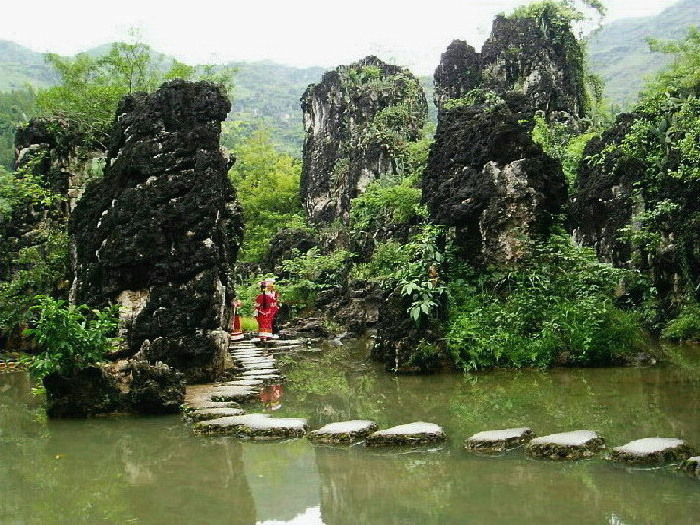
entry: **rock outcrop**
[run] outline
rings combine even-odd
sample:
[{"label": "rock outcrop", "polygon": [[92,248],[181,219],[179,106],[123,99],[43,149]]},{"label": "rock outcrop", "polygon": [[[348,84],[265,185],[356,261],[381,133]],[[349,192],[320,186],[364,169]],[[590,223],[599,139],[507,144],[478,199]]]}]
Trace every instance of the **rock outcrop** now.
[{"label": "rock outcrop", "polygon": [[116,122],[112,131],[103,179],[89,185],[71,217],[70,228],[73,244],[75,277],[72,294],[76,302],[98,307],[110,304],[120,304],[123,345],[121,357],[135,356],[152,363],[161,361],[182,372],[189,382],[212,380],[221,375],[227,343],[225,308],[231,290],[230,269],[235,260],[242,232],[242,218],[227,173],[231,161],[218,148],[221,124],[230,109],[230,101],[217,86],[206,82],[192,83],[176,80],[165,84],[153,94],[138,93],[124,98],[118,106]]},{"label": "rock outcrop", "polygon": [[308,218],[315,224],[330,223],[336,219],[347,220],[351,199],[362,193],[369,183],[380,177],[400,172],[402,160],[400,154],[406,143],[418,140],[427,117],[427,105],[423,91],[417,78],[407,70],[398,66],[386,64],[377,58],[370,56],[350,65],[342,66],[324,74],[320,82],[309,86],[301,99],[306,133],[303,152],[303,167],[301,179],[301,196]]},{"label": "rock outcrop", "polygon": [[570,29],[553,23],[546,12],[538,18],[497,16],[491,34],[479,54],[464,41],[453,41],[443,55],[434,77],[436,91],[435,100],[439,108],[438,127],[423,180],[423,196],[434,222],[456,228],[457,241],[465,257],[474,262],[504,264],[516,262],[527,253],[527,246],[531,239],[547,234],[555,216],[561,212],[566,199],[566,183],[559,163],[545,154],[532,138],[535,116],[539,115],[550,121],[567,122],[574,126],[584,111],[583,64],[581,49]]},{"label": "rock outcrop", "polygon": [[700,298],[700,230],[697,225],[700,220],[700,181],[696,178],[671,175],[679,169],[678,149],[670,148],[669,143],[653,144],[669,138],[649,137],[649,152],[660,147],[669,148],[662,165],[653,167],[653,172],[635,157],[626,153],[625,139],[641,121],[652,121],[663,127],[663,118],[659,116],[631,113],[619,115],[615,124],[598,138],[593,138],[586,146],[578,173],[571,205],[571,219],[578,244],[594,248],[599,259],[617,266],[634,269],[649,277],[656,290],[663,317],[673,316],[675,308],[686,297]]},{"label": "rock outcrop", "polygon": [[516,262],[527,253],[527,245],[531,239],[547,234],[555,216],[561,212],[566,199],[566,184],[559,162],[547,156],[531,138],[533,110],[525,95],[509,92],[493,101],[444,109],[440,112],[438,127],[423,180],[423,198],[428,206],[431,218],[437,223],[456,228],[457,246],[462,249],[464,257],[473,262],[503,264]]}]

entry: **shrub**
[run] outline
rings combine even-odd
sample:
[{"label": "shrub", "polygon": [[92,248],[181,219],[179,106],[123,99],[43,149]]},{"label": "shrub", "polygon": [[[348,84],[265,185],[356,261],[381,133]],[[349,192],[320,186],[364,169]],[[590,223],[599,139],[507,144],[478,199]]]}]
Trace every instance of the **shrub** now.
[{"label": "shrub", "polygon": [[663,329],[661,334],[664,339],[680,341],[700,340],[700,305],[694,302],[685,304],[681,309],[678,316],[667,324],[667,326]]},{"label": "shrub", "polygon": [[117,306],[99,310],[90,309],[87,305],[69,306],[64,301],[41,295],[36,297],[37,305],[33,308],[40,313],[35,328],[27,330],[28,334],[33,335],[42,351],[32,362],[30,369],[34,375],[40,378],[52,373],[70,375],[81,369],[86,368],[101,361],[117,339],[110,336],[117,327]]},{"label": "shrub", "polygon": [[450,283],[450,317],[447,335],[447,345],[456,363],[464,369],[496,367],[543,367],[559,364],[591,366],[611,363],[621,354],[637,349],[643,343],[640,325],[635,316],[616,307],[614,303],[614,291],[627,272],[596,262],[592,251],[573,246],[565,236],[555,236],[545,244],[533,247],[533,256],[522,266],[507,272],[494,270],[479,274],[467,267],[456,270]]}]

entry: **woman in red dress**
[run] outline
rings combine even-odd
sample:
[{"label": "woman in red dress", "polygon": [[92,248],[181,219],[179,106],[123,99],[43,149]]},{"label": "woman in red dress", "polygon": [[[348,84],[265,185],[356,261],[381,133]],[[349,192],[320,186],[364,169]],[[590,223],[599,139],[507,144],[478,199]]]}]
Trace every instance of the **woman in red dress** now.
[{"label": "woman in red dress", "polygon": [[256,297],[254,305],[254,312],[253,314],[256,318],[258,325],[259,337],[262,342],[273,337],[273,323],[275,315],[279,309],[278,300],[278,295],[274,288],[274,279],[266,279],[260,283],[261,287],[261,293]]}]

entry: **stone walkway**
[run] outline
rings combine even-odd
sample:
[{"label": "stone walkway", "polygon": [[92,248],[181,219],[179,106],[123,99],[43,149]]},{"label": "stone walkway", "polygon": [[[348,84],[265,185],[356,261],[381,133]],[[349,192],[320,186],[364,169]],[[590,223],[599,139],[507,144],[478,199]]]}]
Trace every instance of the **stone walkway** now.
[{"label": "stone walkway", "polygon": [[[245,340],[231,343],[229,351],[234,365],[232,379],[223,383],[188,386],[186,395],[184,413],[194,432],[200,435],[223,435],[256,440],[273,440],[306,437],[316,443],[343,445],[363,444],[368,447],[387,446],[423,446],[444,442],[447,438],[441,427],[433,423],[414,422],[380,430],[374,422],[366,420],[343,421],[329,424],[310,432],[305,418],[276,418],[267,413],[247,413],[242,405],[259,400],[272,407],[279,398],[279,385],[286,380],[278,368],[274,352],[309,350],[307,341],[276,339],[262,343]],[[593,457],[605,448],[605,440],[592,430],[578,430],[537,437],[529,427],[482,431],[465,440],[463,448],[476,453],[498,455],[522,447],[526,455],[535,458],[561,460],[575,460]],[[666,464],[683,462],[683,469],[700,477],[697,457],[691,457],[695,450],[682,440],[671,438],[644,438],[616,448],[605,459],[615,462],[662,466]]]}]

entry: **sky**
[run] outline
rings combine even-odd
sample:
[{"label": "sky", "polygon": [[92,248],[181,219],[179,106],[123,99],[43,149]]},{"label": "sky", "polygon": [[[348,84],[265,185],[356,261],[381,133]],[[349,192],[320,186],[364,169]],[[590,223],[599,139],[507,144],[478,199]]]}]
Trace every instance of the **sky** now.
[{"label": "sky", "polygon": [[[478,49],[490,32],[493,17],[502,12],[508,13],[530,0],[431,0],[416,2],[408,0],[201,0],[181,2],[174,0],[120,0],[113,2],[94,0],[32,0],[28,3],[11,1],[2,8],[3,19],[0,23],[0,40],[10,40],[36,51],[71,55],[111,41],[128,40],[130,29],[138,29],[142,40],[157,50],[191,64],[266,60],[298,67],[320,66],[332,68],[353,62],[370,54],[409,68],[420,74],[432,73],[448,44],[455,39],[465,40]],[[617,19],[655,15],[679,0],[602,0],[608,8],[606,23]],[[413,3],[421,3],[421,8],[413,7]]]}]

